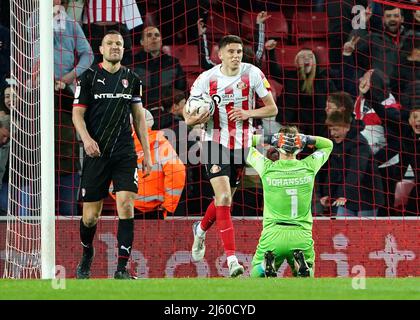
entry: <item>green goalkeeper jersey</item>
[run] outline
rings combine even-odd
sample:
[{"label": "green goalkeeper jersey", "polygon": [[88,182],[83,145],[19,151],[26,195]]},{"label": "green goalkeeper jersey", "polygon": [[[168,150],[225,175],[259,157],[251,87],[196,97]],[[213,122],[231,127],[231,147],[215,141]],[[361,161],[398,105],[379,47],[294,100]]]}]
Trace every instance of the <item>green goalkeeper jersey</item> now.
[{"label": "green goalkeeper jersey", "polygon": [[262,181],[264,196],[263,227],[266,228],[270,225],[283,222],[283,223],[296,224],[307,230],[311,230],[313,221],[312,219],[311,204],[315,177],[318,171],[327,160],[333,148],[333,144],[331,140],[317,136],[315,146],[317,150],[313,153],[302,160],[282,160],[272,161],[265,157],[255,148],[251,147],[248,154],[247,161],[258,173]]}]

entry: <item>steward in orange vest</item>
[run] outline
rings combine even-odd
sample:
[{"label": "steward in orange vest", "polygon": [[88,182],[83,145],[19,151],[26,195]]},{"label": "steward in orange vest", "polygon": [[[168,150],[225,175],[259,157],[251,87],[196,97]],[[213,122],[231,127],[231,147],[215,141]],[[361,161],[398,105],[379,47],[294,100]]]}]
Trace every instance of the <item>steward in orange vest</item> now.
[{"label": "steward in orange vest", "polygon": [[[163,210],[163,215],[165,219],[168,213],[174,213],[178,205],[182,193],[185,186],[186,170],[185,166],[170,143],[165,137],[163,132],[150,129],[153,124],[153,119],[151,115],[146,109],[146,119],[148,123],[148,132],[152,162],[153,166],[149,176],[143,178],[142,166],[144,155],[142,147],[140,142],[134,134],[135,147],[138,158],[137,160],[138,164],[138,191],[134,203],[134,207],[144,213],[159,210]],[[114,199],[116,195],[111,192],[111,195]]]}]

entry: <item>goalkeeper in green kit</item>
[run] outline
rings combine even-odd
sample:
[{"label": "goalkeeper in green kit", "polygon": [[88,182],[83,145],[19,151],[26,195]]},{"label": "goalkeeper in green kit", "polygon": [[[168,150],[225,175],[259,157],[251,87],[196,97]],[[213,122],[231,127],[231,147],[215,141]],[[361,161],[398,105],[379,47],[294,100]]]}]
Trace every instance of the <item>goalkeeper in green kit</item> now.
[{"label": "goalkeeper in green kit", "polygon": [[[247,161],[258,173],[262,181],[264,196],[263,229],[252,263],[251,277],[275,277],[278,269],[286,258],[292,270],[294,276],[307,277],[314,275],[314,261],[315,257],[314,244],[312,237],[312,218],[311,205],[315,176],[319,170],[327,160],[333,148],[332,140],[317,136],[307,136],[299,133],[295,126],[283,126],[277,134],[263,138],[279,152],[279,159],[275,161],[269,160],[254,147],[263,140],[261,135],[254,135],[251,147],[248,154]],[[314,152],[302,160],[297,160],[296,156],[305,146],[317,148]]]}]

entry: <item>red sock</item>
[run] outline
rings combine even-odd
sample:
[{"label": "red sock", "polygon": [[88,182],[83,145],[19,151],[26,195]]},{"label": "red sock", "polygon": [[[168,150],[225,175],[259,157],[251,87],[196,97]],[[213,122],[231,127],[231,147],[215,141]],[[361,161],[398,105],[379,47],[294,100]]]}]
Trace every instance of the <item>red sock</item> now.
[{"label": "red sock", "polygon": [[227,257],[235,254],[235,242],[233,225],[230,212],[231,206],[216,206],[216,216],[217,226],[221,236],[224,247],[225,252]]},{"label": "red sock", "polygon": [[203,231],[207,231],[213,224],[216,220],[216,213],[215,200],[213,200],[208,207],[206,211],[205,215],[202,220],[200,226]]}]

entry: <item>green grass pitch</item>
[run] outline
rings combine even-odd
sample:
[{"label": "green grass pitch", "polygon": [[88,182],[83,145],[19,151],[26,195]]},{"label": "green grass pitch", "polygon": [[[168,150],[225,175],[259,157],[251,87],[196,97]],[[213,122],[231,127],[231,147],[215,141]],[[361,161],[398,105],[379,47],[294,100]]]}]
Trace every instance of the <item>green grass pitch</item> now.
[{"label": "green grass pitch", "polygon": [[[357,281],[350,278],[321,278],[307,279],[285,278],[256,279],[246,278],[231,279],[217,278],[168,278],[164,279],[114,280],[109,279],[85,280],[66,279],[64,283],[46,280],[0,280],[0,300],[10,299],[71,300],[97,299],[152,300],[282,300],[286,299],[297,300],[320,300],[324,299],[333,300],[353,299],[358,300],[381,300],[420,299],[420,278],[365,278],[365,289],[354,289],[351,284]],[[59,286],[64,285],[66,289],[54,289],[53,286]]]}]

